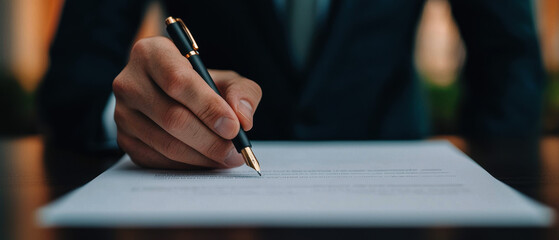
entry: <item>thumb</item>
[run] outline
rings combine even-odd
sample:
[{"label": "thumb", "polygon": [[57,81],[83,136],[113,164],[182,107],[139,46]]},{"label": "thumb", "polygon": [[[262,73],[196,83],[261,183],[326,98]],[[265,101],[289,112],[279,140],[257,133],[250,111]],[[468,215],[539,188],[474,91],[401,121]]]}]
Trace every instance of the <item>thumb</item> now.
[{"label": "thumb", "polygon": [[260,101],[262,96],[262,90],[258,84],[251,80],[243,77],[232,71],[214,70],[209,70],[210,74],[214,80],[223,97],[234,111],[238,118],[242,127],[245,131],[249,131],[253,125],[253,116]]}]

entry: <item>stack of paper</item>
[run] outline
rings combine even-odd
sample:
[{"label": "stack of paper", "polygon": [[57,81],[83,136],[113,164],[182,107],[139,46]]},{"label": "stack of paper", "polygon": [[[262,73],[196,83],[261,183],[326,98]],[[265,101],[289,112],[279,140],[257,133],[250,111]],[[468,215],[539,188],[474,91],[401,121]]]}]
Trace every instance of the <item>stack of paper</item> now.
[{"label": "stack of paper", "polygon": [[262,166],[262,177],[246,166],[228,170],[200,171],[173,171],[147,170],[136,167],[126,155],[114,166],[89,183],[39,211],[39,221],[47,226],[258,226],[303,227],[337,226],[341,227],[462,225],[467,226],[543,226],[552,224],[553,213],[550,209],[529,199],[495,179],[478,165],[447,142],[439,141],[406,142],[255,142],[253,148]]}]

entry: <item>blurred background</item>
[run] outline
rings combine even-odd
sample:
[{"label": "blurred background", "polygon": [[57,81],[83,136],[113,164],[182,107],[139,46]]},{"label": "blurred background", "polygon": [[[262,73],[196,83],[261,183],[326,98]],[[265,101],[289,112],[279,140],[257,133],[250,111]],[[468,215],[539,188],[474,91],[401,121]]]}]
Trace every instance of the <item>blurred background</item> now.
[{"label": "blurred background", "polygon": [[[0,168],[0,239],[9,239],[7,228],[19,239],[57,239],[57,234],[43,230],[29,230],[34,222],[34,211],[40,206],[49,201],[53,194],[45,186],[45,174],[42,160],[44,147],[40,137],[19,138],[38,134],[38,128],[34,100],[37,88],[49,65],[48,49],[56,31],[64,0],[0,0],[0,144]],[[460,96],[459,76],[466,56],[464,47],[456,25],[452,18],[449,3],[445,0],[427,0],[421,20],[418,26],[415,57],[416,66],[428,96],[431,111],[434,134],[446,135],[455,133],[457,107]],[[547,75],[542,130],[545,135],[556,135],[551,139],[542,142],[544,161],[543,167],[545,179],[542,190],[544,202],[559,210],[559,191],[555,177],[559,170],[559,94],[559,0],[533,0],[534,15],[538,26],[542,55]],[[147,12],[137,38],[160,35],[164,14],[155,0]],[[441,239],[452,233],[444,230],[432,236]],[[102,171],[95,169],[86,177],[81,177],[84,182]],[[86,164],[84,168],[75,171],[74,175],[83,175],[90,166]],[[5,156],[18,161],[4,161]],[[127,233],[135,236],[134,232]]]},{"label": "blurred background", "polygon": [[[34,98],[36,90],[49,64],[48,49],[56,30],[64,0],[0,0],[0,139],[37,133],[37,122],[35,114]],[[449,3],[445,0],[428,0],[418,27],[415,59],[417,68],[428,94],[435,134],[454,134],[457,105],[460,94],[460,87],[457,83],[465,57],[465,51],[460,35],[451,15]],[[559,134],[559,0],[533,0],[535,14],[538,25],[542,54],[547,74],[547,84],[544,111],[543,134]],[[147,13],[137,38],[159,35],[164,16],[158,3],[154,1]]]}]

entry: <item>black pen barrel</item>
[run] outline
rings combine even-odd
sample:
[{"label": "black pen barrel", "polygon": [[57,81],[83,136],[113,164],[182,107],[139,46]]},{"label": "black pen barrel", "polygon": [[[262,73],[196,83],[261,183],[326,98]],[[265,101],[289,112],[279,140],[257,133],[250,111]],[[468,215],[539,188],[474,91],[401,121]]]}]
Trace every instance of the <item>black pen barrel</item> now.
[{"label": "black pen barrel", "polygon": [[201,62],[201,57],[198,55],[194,55],[189,58],[188,58],[193,68],[202,78],[217,94],[221,96],[221,94],[218,89],[202,61]]},{"label": "black pen barrel", "polygon": [[[167,25],[167,31],[169,35],[183,56],[184,55],[189,57],[187,57],[193,68],[202,78],[217,94],[221,96],[219,91],[197,52],[192,46],[179,23],[174,23]],[[236,137],[232,141],[237,151],[237,152],[241,153],[242,149],[248,147],[252,147],[251,143],[246,134],[241,127]],[[196,51],[196,54],[188,56],[192,51]]]},{"label": "black pen barrel", "polygon": [[[199,55],[193,55],[188,58],[192,65],[194,69],[203,79],[217,94],[221,96],[221,95],[218,89],[206,68],[202,62]],[[245,132],[241,128],[236,137],[232,141],[238,153],[243,149],[247,147],[252,147],[252,146]]]},{"label": "black pen barrel", "polygon": [[166,29],[170,37],[183,56],[194,50],[189,42],[189,41],[183,31],[181,26],[178,22],[174,22],[174,23],[167,25]]}]

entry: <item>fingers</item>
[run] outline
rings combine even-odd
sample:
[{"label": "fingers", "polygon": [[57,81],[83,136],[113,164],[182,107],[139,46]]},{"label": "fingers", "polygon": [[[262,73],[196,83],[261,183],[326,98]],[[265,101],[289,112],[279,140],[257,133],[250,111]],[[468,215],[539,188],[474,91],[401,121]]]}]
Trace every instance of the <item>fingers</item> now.
[{"label": "fingers", "polygon": [[117,137],[117,141],[121,149],[127,152],[134,163],[140,166],[148,168],[171,169],[187,169],[196,168],[197,166],[187,164],[171,160],[162,155],[145,144],[138,139],[135,138],[122,133],[119,133]]},{"label": "fingers", "polygon": [[168,39],[160,37],[141,40],[135,44],[131,53],[129,63],[115,79],[113,83],[113,88],[117,101],[115,113],[115,121],[117,125],[119,145],[140,165],[151,167],[189,167],[193,165],[207,167],[233,167],[242,165],[244,161],[241,155],[237,153],[229,139],[235,137],[241,127],[249,131],[253,125],[253,116],[262,96],[262,91],[256,83],[240,76],[232,71],[209,71],[224,98],[215,93],[193,69],[188,61]]},{"label": "fingers", "polygon": [[[127,136],[134,136],[145,145],[140,149],[131,148],[125,149],[129,154],[144,151],[146,147],[159,153],[167,159],[192,165],[215,168],[235,167],[243,164],[243,159],[235,150],[230,142],[223,142],[224,146],[219,149],[216,148],[214,152],[210,153],[215,159],[210,158],[166,132],[145,116],[138,112],[118,105],[115,114],[115,119],[118,119],[117,124],[119,131],[119,136],[123,134],[123,139]],[[161,157],[157,157],[153,160],[160,161]],[[126,143],[119,142],[120,145],[126,145]]]},{"label": "fingers", "polygon": [[234,138],[237,134],[240,128],[237,116],[233,110],[225,100],[212,90],[196,72],[192,68],[187,59],[181,55],[179,51],[168,38],[161,37],[155,37],[141,40],[137,42],[132,50],[131,57],[138,60],[144,70],[162,90],[169,96],[186,107],[213,131],[222,137],[228,139]]},{"label": "fingers", "polygon": [[240,122],[242,127],[245,131],[249,131],[253,125],[253,116],[262,97],[262,91],[258,84],[253,81],[243,77],[232,71],[214,70],[209,70],[211,75],[223,96],[230,106],[232,107]]},{"label": "fingers", "polygon": [[[130,135],[138,138],[151,147],[170,159],[196,165],[199,164],[208,166],[202,163],[193,162],[188,158],[183,158],[180,153],[184,153],[184,157],[190,157],[190,154],[199,154],[209,159],[223,164],[227,160],[227,167],[238,166],[244,162],[241,155],[235,152],[231,154],[233,147],[231,141],[224,139],[212,131],[199,120],[189,109],[167,96],[144,74],[133,65],[129,63],[112,84],[117,102],[115,112],[115,121],[119,127],[117,132],[124,131]],[[170,137],[158,137],[161,132],[171,136]],[[184,150],[187,146],[197,151]],[[145,119],[138,117],[140,113]],[[192,160],[198,160],[195,156]],[[177,142],[170,140],[171,137]],[[155,135],[144,135],[150,133]]]}]

